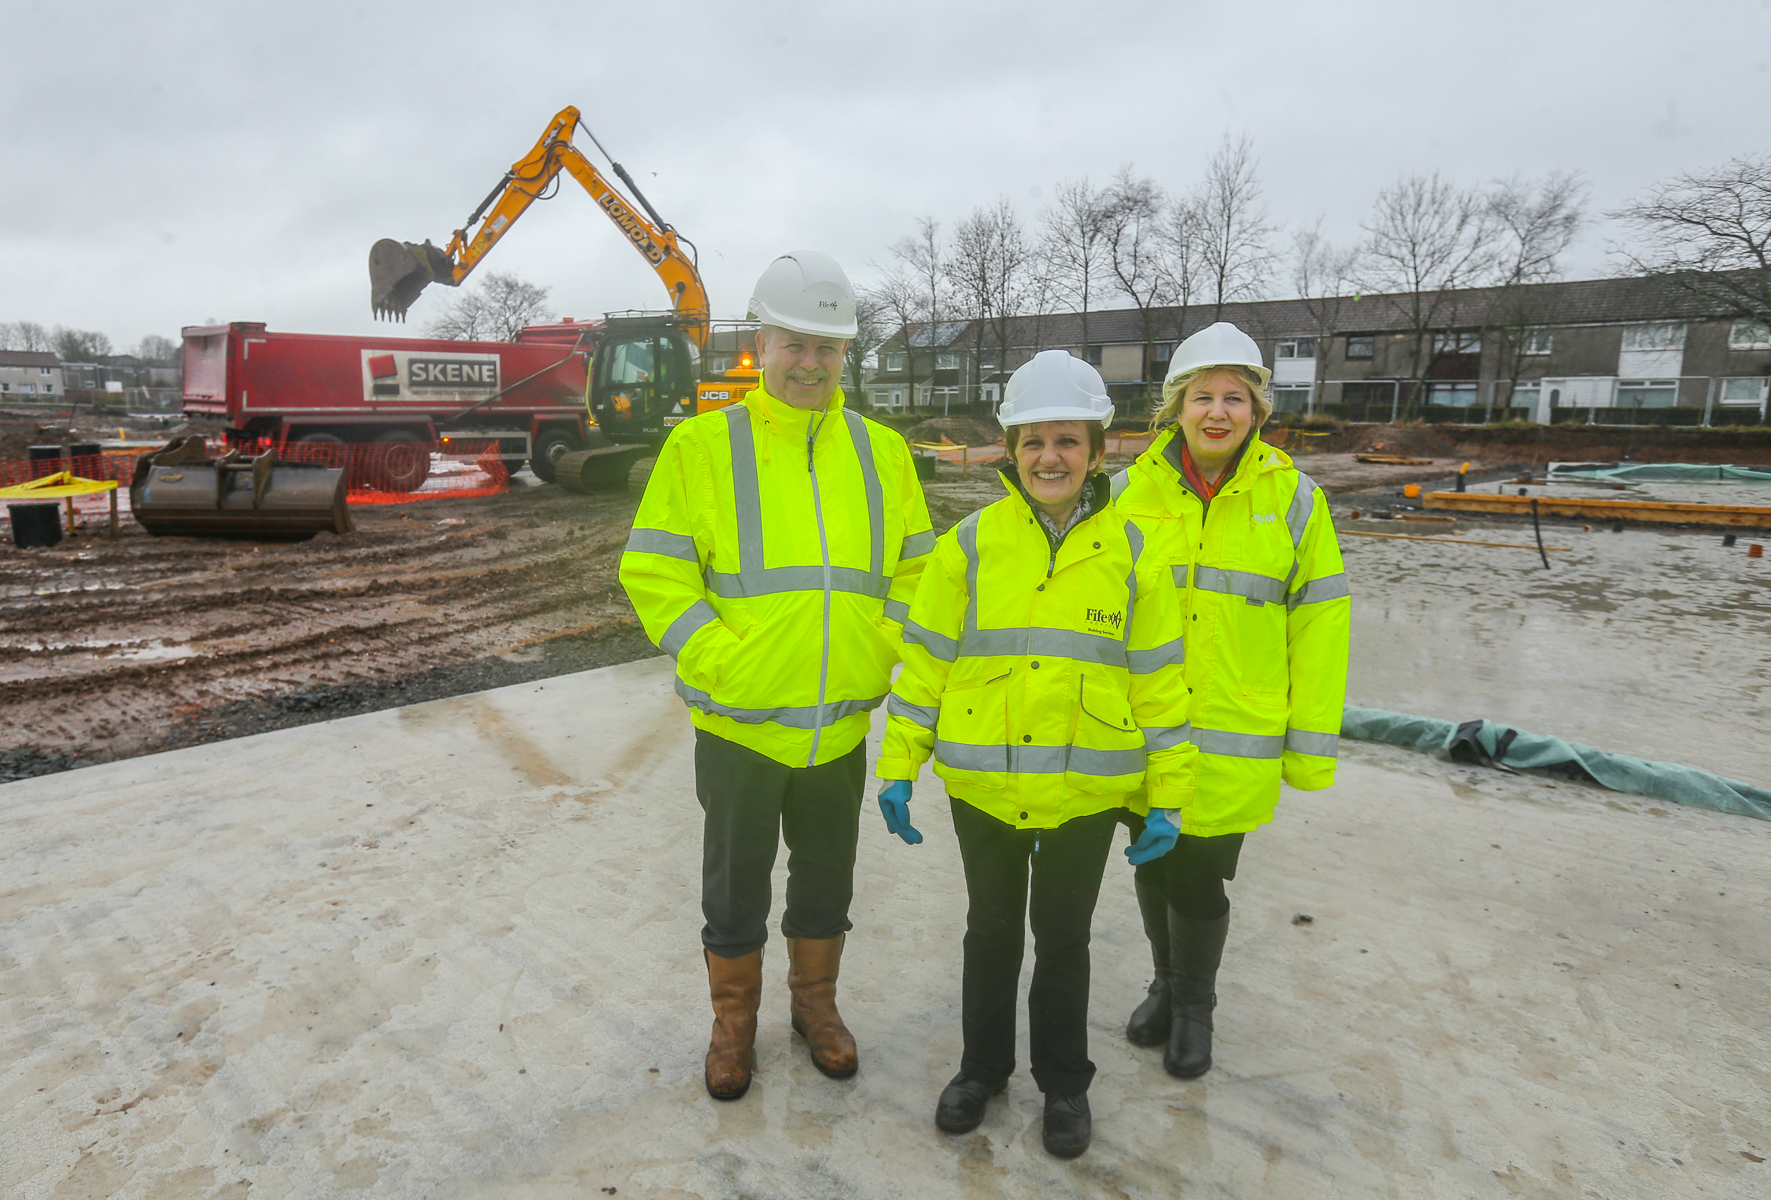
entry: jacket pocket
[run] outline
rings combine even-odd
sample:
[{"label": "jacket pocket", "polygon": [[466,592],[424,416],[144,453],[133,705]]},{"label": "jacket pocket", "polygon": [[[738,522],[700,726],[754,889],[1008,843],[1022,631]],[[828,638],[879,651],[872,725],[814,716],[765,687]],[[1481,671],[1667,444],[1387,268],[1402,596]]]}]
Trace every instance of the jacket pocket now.
[{"label": "jacket pocket", "polygon": [[1079,690],[1079,710],[1065,770],[1065,783],[1071,790],[1094,794],[1119,794],[1133,791],[1144,782],[1145,756],[1142,731],[1135,723],[1125,686],[1112,679],[1086,672],[1081,675]]},{"label": "jacket pocket", "polygon": [[1007,772],[1007,698],[1012,671],[1003,671],[950,683],[941,696],[936,748],[937,772],[945,778],[982,783],[999,788]]}]

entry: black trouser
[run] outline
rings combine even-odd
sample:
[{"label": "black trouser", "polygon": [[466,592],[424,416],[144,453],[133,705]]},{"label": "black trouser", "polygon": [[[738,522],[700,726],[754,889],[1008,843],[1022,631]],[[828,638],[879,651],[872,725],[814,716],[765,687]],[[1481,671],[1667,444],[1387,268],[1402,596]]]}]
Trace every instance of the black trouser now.
[{"label": "black trouser", "polygon": [[[1135,868],[1138,884],[1167,896],[1168,905],[1181,915],[1192,919],[1209,920],[1223,916],[1230,908],[1223,882],[1234,879],[1244,835],[1237,833],[1210,837],[1182,835],[1168,854]],[[1143,819],[1134,817],[1130,824],[1131,837],[1134,842],[1143,832]]]},{"label": "black trouser", "polygon": [[865,773],[865,743],[831,762],[809,767],[789,767],[762,754],[702,730],[696,730],[695,756],[697,797],[704,811],[702,942],[710,952],[726,958],[740,957],[765,945],[771,900],[771,878],[779,842],[784,840],[789,850],[786,902],[780,930],[785,938],[833,938],[853,928],[848,918]]},{"label": "black trouser", "polygon": [[995,1085],[1014,1073],[1017,990],[1029,914],[1035,942],[1035,964],[1028,996],[1031,1070],[1040,1091],[1066,1096],[1086,1092],[1096,1070],[1087,1053],[1090,924],[1118,817],[1117,810],[1076,818],[1055,829],[1020,830],[950,796],[952,817],[963,861],[969,899],[962,985],[963,1074]]}]

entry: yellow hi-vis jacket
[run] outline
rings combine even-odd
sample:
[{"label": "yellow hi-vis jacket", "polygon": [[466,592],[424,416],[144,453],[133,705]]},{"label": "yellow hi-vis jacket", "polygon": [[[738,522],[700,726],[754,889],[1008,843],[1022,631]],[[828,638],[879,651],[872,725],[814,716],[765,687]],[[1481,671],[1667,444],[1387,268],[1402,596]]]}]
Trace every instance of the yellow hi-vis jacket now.
[{"label": "yellow hi-vis jacket", "polygon": [[1107,504],[1105,477],[1097,477],[1102,507],[1071,528],[1055,554],[1020,489],[963,520],[940,539],[914,599],[905,632],[904,666],[889,701],[885,740],[875,773],[883,779],[914,779],[931,753],[950,794],[1017,828],[1055,828],[1068,820],[1122,806],[1185,809],[1191,801],[1193,747],[1188,743],[1181,621],[1165,558],[1150,553],[1143,533]]},{"label": "yellow hi-vis jacket", "polygon": [[1281,780],[1306,791],[1332,785],[1349,660],[1350,592],[1325,496],[1286,454],[1252,435],[1235,471],[1206,505],[1165,453],[1179,431],[1170,428],[1113,481],[1116,511],[1147,532],[1149,553],[1171,566],[1173,582],[1181,597],[1187,640],[1186,678],[1193,741],[1198,748],[1197,793],[1181,832],[1204,837],[1247,831],[1272,820]]},{"label": "yellow hi-vis jacket", "polygon": [[845,408],[840,389],[824,411],[797,410],[758,387],[739,404],[688,419],[671,431],[647,487],[620,565],[620,578],[650,638],[677,661],[676,691],[690,707],[695,726],[793,767],[821,764],[846,754],[867,736],[871,710],[884,702],[899,655],[902,619],[935,539],[907,444],[900,435]]}]

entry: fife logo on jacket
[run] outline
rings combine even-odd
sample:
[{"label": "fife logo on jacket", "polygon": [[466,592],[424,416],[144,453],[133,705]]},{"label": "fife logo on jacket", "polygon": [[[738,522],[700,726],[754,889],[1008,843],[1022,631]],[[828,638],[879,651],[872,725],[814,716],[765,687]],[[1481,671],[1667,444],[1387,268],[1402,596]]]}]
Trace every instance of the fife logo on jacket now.
[{"label": "fife logo on jacket", "polygon": [[1122,610],[1090,607],[1084,611],[1084,625],[1088,633],[1116,638],[1120,637],[1123,625],[1124,615]]}]

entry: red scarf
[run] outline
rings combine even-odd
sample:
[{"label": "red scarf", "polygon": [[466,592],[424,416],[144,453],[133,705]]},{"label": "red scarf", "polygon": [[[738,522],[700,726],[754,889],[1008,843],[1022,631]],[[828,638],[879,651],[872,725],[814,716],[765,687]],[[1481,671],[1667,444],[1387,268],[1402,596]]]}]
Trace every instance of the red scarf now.
[{"label": "red scarf", "polygon": [[1226,483],[1234,472],[1235,460],[1228,465],[1216,484],[1207,482],[1197,468],[1187,445],[1183,438],[1181,446],[1181,466],[1183,475],[1189,486],[1198,493],[1203,500],[1208,502],[1213,499],[1221,486]]}]

